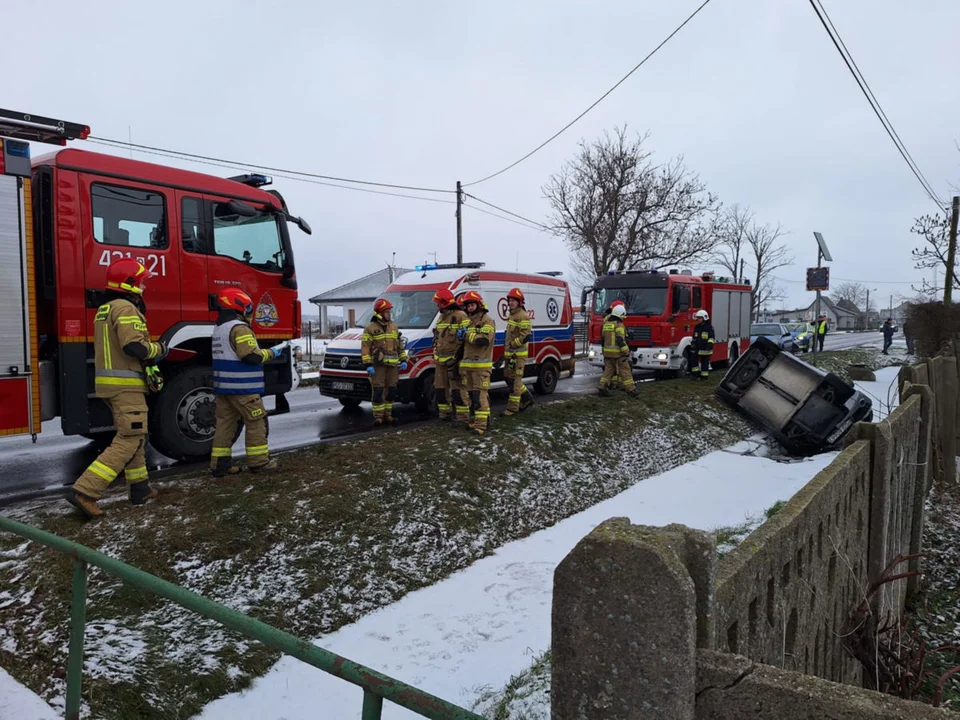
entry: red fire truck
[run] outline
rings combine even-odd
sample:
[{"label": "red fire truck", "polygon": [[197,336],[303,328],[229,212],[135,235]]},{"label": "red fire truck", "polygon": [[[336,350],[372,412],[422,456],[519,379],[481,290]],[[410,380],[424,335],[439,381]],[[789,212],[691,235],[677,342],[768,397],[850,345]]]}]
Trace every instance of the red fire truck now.
[{"label": "red fire truck", "polygon": [[[600,345],[604,318],[614,300],[624,301],[628,314],[624,321],[634,369],[654,370],[663,376],[684,375],[692,365],[688,350],[696,322],[692,315],[702,308],[709,313],[716,335],[716,344],[711,360],[715,366],[722,367],[735,360],[750,345],[751,289],[749,282],[714,276],[709,272],[695,277],[691,272],[672,269],[667,272],[657,271],[629,271],[598,277],[593,286],[583,291],[582,304],[589,317],[588,336],[590,345],[588,356],[591,363],[602,367],[603,357]],[[587,306],[588,295],[593,297],[592,305]]]},{"label": "red fire truck", "polygon": [[[145,297],[149,330],[172,349],[160,368],[166,381],[162,392],[150,397],[150,441],[157,450],[177,460],[208,456],[214,428],[210,339],[217,314],[215,298],[220,287],[241,286],[256,302],[253,328],[265,347],[300,335],[301,320],[293,255],[287,227],[290,222],[309,234],[308,223],[290,214],[280,193],[262,189],[271,179],[256,174],[225,179],[109,155],[67,148],[31,160],[29,141],[60,145],[89,136],[88,126],[0,109],[0,286],[6,292],[0,307],[0,435],[39,434],[42,422],[60,416],[63,433],[107,442],[114,430],[108,407],[94,396],[93,335],[95,309],[101,304],[106,269],[115,258],[138,258],[155,276],[148,282]],[[283,394],[293,386],[293,357],[288,353],[265,365],[266,394],[277,396],[276,414],[290,410]]]}]

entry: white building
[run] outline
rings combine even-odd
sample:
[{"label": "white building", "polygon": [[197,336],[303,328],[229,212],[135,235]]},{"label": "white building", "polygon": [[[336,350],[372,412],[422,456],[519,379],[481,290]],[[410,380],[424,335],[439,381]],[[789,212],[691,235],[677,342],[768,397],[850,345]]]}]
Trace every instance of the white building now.
[{"label": "white building", "polygon": [[342,308],[341,316],[349,327],[355,324],[357,317],[367,310],[371,305],[393,281],[396,277],[413,270],[404,268],[388,267],[310,298],[310,302],[318,306],[320,314],[320,326],[322,334],[330,334],[329,311],[331,307]]}]

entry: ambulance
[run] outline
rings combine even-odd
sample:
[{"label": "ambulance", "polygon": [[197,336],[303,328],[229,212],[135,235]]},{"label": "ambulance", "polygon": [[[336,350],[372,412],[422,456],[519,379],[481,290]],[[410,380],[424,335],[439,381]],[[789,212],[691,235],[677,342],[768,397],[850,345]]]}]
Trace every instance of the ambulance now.
[{"label": "ambulance", "polygon": [[[575,371],[574,350],[573,309],[568,285],[557,272],[525,273],[485,270],[483,263],[421,265],[396,279],[381,295],[393,304],[392,320],[399,326],[409,358],[407,371],[400,373],[397,401],[415,404],[422,413],[433,413],[436,408],[434,385],[433,333],[439,314],[432,297],[437,290],[445,288],[456,294],[474,289],[480,293],[496,325],[496,339],[491,387],[505,387],[503,376],[503,348],[508,314],[507,293],[512,287],[519,287],[525,295],[527,311],[532,321],[533,333],[523,379],[542,395],[555,391],[559,379],[573,376]],[[320,370],[319,387],[321,395],[336,398],[346,407],[355,407],[371,399],[371,385],[361,358],[361,335],[372,314],[372,306],[358,319],[356,324],[330,342],[326,348]]]}]

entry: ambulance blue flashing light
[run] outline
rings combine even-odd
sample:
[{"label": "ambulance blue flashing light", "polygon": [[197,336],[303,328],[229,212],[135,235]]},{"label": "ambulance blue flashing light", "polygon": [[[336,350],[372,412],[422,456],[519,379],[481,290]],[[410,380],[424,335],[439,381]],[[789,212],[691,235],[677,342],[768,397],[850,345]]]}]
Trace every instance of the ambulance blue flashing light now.
[{"label": "ambulance blue flashing light", "polygon": [[418,272],[425,272],[429,270],[454,269],[466,268],[473,269],[483,267],[485,263],[462,263],[440,264],[433,263],[435,264],[429,264],[417,265],[413,268]]}]

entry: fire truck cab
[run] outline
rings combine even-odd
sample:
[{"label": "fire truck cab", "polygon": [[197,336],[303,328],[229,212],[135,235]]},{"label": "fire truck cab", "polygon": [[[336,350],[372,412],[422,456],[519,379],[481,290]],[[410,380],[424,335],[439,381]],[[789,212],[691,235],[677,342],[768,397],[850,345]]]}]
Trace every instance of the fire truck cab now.
[{"label": "fire truck cab", "polygon": [[[8,291],[0,308],[0,434],[38,434],[41,422],[59,417],[63,433],[107,442],[114,431],[110,409],[94,395],[94,314],[103,301],[106,269],[113,260],[123,257],[136,258],[152,273],[144,295],[151,334],[172,349],[160,366],[165,382],[162,392],[150,395],[149,440],[156,449],[170,457],[183,460],[209,456],[214,426],[211,362],[211,335],[217,315],[217,291],[228,286],[241,286],[255,301],[253,328],[263,347],[300,336],[300,306],[288,222],[310,234],[308,223],[290,215],[279,192],[261,189],[270,179],[252,174],[228,179],[68,147],[31,160],[29,141],[65,145],[67,140],[87,138],[89,127],[0,109],[0,283]],[[277,413],[290,410],[283,396],[294,384],[293,357],[286,353],[264,366],[267,395],[277,395]]]},{"label": "fire truck cab", "polygon": [[716,343],[710,362],[720,368],[736,360],[750,344],[751,289],[749,282],[714,276],[709,272],[696,277],[689,271],[672,270],[667,271],[627,271],[599,277],[592,287],[584,289],[582,296],[583,311],[588,314],[589,361],[596,366],[604,366],[601,344],[604,319],[615,299],[623,301],[628,312],[624,322],[634,369],[655,371],[660,374],[673,376],[685,374],[692,365],[688,351],[696,322],[692,315],[701,308],[708,312],[715,331]]}]

